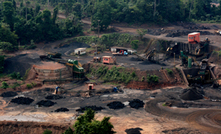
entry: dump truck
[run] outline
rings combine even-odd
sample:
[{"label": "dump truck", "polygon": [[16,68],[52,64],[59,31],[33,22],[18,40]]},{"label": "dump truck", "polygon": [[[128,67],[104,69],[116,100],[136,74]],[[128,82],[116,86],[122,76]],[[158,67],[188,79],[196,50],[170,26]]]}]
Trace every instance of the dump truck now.
[{"label": "dump truck", "polygon": [[128,55],[127,51],[121,50],[119,52],[113,53],[112,52],[113,56],[128,56]]},{"label": "dump truck", "polygon": [[103,64],[116,64],[116,58],[112,56],[103,56]]}]

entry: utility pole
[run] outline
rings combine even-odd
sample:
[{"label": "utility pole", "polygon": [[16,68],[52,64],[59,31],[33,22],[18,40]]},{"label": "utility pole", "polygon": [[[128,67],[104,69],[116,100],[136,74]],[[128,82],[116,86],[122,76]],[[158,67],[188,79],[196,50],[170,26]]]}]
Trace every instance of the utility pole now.
[{"label": "utility pole", "polygon": [[174,54],[174,68],[175,66],[175,52]]},{"label": "utility pole", "polygon": [[99,24],[100,20],[98,20],[98,39],[99,37]]}]

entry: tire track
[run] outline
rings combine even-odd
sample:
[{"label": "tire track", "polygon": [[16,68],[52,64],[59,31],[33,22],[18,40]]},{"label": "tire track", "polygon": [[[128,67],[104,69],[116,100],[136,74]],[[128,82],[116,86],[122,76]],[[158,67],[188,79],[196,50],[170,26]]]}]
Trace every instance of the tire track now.
[{"label": "tire track", "polygon": [[151,100],[145,104],[145,111],[154,115],[162,117],[185,121],[197,129],[212,133],[219,134],[221,133],[221,110],[214,109],[206,110],[199,110],[189,113],[180,113],[175,111],[177,110],[172,111],[166,110],[158,106],[158,103],[163,102],[164,102],[169,99],[165,98],[159,98],[161,99],[157,99]]}]

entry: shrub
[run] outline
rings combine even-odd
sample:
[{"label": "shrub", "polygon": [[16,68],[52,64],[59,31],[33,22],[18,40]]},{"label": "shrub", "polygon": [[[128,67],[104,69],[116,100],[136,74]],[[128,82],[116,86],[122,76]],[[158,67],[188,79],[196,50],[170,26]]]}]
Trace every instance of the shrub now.
[{"label": "shrub", "polygon": [[20,84],[16,82],[17,83],[15,83],[11,86],[9,86],[13,89],[14,89],[19,86],[20,86]]},{"label": "shrub", "polygon": [[47,129],[42,133],[45,134],[52,134],[52,131]]},{"label": "shrub", "polygon": [[139,40],[133,40],[131,43],[132,48],[134,49],[138,49],[138,46]]},{"label": "shrub", "polygon": [[74,132],[70,127],[66,130],[65,131],[64,133],[61,134],[73,134]]},{"label": "shrub", "polygon": [[115,133],[112,129],[114,128],[112,124],[109,122],[110,118],[111,117],[104,117],[103,120],[99,121],[94,119],[95,115],[95,112],[93,110],[89,109],[87,110],[86,110],[84,114],[79,116],[77,119],[77,120],[74,125],[74,134],[90,134],[88,133],[95,134],[111,134]]},{"label": "shrub", "polygon": [[167,72],[170,76],[173,75],[173,71],[170,69],[166,68]]},{"label": "shrub", "polygon": [[144,75],[141,80],[143,82],[145,79]]},{"label": "shrub", "polygon": [[2,49],[2,50],[7,52],[11,52],[15,51],[15,50],[12,44],[8,42],[0,42],[0,49]]},{"label": "shrub", "polygon": [[148,75],[147,78],[148,83],[158,83],[159,81],[158,82],[159,78],[159,77],[155,75]]},{"label": "shrub", "polygon": [[25,86],[29,89],[33,88],[32,87],[32,84],[28,84]]},{"label": "shrub", "polygon": [[136,77],[136,73],[134,72],[133,71],[131,75],[134,79]]},{"label": "shrub", "polygon": [[21,76],[19,72],[15,73],[17,72],[12,72],[14,73],[9,74],[9,77],[12,79],[21,79]]},{"label": "shrub", "polygon": [[2,87],[1,88],[5,89],[9,87],[9,86],[4,80],[2,83]]},{"label": "shrub", "polygon": [[34,88],[37,84],[33,82],[31,83]]},{"label": "shrub", "polygon": [[4,70],[4,56],[1,55],[0,58],[0,72],[1,74]]}]

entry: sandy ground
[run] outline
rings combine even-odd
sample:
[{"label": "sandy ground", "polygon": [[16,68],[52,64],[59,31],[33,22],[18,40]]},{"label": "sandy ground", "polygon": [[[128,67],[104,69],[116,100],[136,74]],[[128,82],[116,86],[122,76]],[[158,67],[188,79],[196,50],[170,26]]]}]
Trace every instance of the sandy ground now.
[{"label": "sandy ground", "polygon": [[35,68],[40,69],[53,70],[65,68],[66,66],[62,64],[55,62],[45,62],[43,60],[41,65],[35,65]]}]

